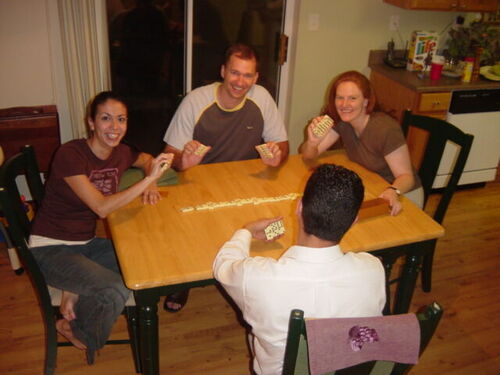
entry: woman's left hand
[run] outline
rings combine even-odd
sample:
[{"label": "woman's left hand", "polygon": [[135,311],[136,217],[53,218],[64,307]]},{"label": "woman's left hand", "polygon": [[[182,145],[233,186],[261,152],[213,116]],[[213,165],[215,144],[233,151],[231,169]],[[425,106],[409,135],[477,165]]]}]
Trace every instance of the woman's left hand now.
[{"label": "woman's left hand", "polygon": [[152,183],[148,188],[146,188],[142,194],[142,203],[145,204],[149,204],[153,205],[157,203],[161,198],[161,196],[157,188],[156,183]]},{"label": "woman's left hand", "polygon": [[401,212],[402,208],[401,201],[400,203],[399,197],[395,190],[389,188],[385,190],[379,195],[379,199],[380,197],[388,202],[391,209],[391,216],[394,216]]}]

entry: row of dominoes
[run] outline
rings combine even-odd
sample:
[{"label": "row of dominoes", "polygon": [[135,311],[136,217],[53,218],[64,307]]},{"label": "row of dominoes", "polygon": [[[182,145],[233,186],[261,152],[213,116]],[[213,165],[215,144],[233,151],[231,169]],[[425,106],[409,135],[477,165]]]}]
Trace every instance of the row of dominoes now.
[{"label": "row of dominoes", "polygon": [[235,199],[230,201],[214,202],[208,202],[201,204],[193,206],[182,207],[179,211],[184,212],[199,211],[216,209],[224,207],[230,207],[247,205],[251,204],[256,205],[264,203],[268,203],[289,200],[294,200],[301,196],[297,193],[290,193],[284,195],[272,197],[268,197],[256,198],[258,197]]}]

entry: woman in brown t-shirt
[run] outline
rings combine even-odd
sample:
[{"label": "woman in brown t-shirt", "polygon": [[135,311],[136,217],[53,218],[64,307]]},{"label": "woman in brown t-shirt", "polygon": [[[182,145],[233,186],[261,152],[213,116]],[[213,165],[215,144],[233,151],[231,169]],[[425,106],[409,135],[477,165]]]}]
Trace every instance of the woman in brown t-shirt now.
[{"label": "woman in brown t-shirt", "polygon": [[349,71],[339,75],[333,82],[328,97],[328,102],[323,112],[334,119],[334,126],[325,133],[320,135],[315,130],[323,116],[318,116],[311,121],[307,128],[307,139],[299,148],[304,160],[312,160],[316,158],[336,142],[341,136],[347,154],[350,159],[377,173],[389,183],[387,187],[379,196],[387,201],[391,207],[391,214],[396,216],[401,210],[401,204],[398,198],[400,194],[405,194],[418,205],[422,207],[423,197],[420,181],[412,166],[408,149],[403,133],[398,123],[388,115],[377,111],[377,105],[374,92],[368,79],[360,73],[355,71]]}]

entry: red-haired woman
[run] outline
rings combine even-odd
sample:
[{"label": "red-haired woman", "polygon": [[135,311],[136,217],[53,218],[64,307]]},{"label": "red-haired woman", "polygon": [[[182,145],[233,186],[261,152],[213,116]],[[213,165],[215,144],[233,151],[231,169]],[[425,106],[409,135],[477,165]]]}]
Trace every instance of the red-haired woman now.
[{"label": "red-haired woman", "polygon": [[380,197],[388,201],[391,208],[391,214],[396,215],[402,210],[398,195],[403,194],[422,207],[423,193],[419,179],[412,166],[407,145],[400,126],[394,119],[378,110],[374,92],[368,79],[358,71],[347,71],[336,77],[332,84],[328,97],[328,102],[323,112],[333,118],[335,124],[327,133],[320,136],[316,135],[314,131],[323,116],[318,116],[311,121],[307,128],[307,139],[300,147],[300,151],[304,160],[313,160],[330,147],[341,137],[347,154],[349,158],[383,177],[388,183],[387,188],[381,192]]}]

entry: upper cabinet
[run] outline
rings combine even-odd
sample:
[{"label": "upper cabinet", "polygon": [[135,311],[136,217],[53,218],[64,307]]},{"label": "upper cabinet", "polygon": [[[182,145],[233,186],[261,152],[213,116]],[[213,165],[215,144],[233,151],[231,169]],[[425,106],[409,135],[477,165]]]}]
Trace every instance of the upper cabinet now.
[{"label": "upper cabinet", "polygon": [[406,9],[423,10],[436,10],[449,11],[472,12],[495,12],[498,8],[498,0],[384,0],[384,2]]}]

